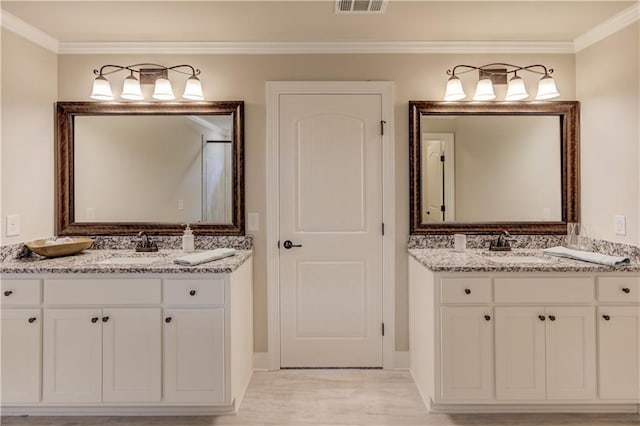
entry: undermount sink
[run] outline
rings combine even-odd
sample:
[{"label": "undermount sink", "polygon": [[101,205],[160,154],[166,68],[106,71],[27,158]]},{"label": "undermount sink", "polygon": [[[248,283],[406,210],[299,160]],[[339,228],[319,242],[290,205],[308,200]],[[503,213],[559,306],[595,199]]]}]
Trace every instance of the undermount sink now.
[{"label": "undermount sink", "polygon": [[97,262],[98,264],[105,265],[146,265],[160,261],[165,258],[160,256],[155,256],[145,257],[139,256],[137,257],[115,257],[102,260]]},{"label": "undermount sink", "polygon": [[552,263],[554,260],[539,257],[535,256],[517,255],[509,256],[511,255],[504,255],[502,256],[486,256],[486,259],[491,262],[503,264],[520,263],[536,264],[547,263]]}]

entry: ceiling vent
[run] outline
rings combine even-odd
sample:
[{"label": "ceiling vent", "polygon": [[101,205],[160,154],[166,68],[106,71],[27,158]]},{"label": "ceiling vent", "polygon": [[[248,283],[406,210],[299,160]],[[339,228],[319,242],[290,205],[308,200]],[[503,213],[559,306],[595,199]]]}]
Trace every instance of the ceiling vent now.
[{"label": "ceiling vent", "polygon": [[335,5],[335,13],[343,14],[344,13],[383,13],[386,9],[388,0],[336,0]]}]

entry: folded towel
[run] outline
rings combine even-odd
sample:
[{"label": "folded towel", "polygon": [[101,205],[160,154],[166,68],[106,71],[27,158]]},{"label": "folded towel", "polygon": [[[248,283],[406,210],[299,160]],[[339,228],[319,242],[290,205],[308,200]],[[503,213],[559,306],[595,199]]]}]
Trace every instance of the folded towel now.
[{"label": "folded towel", "polygon": [[598,253],[575,250],[560,246],[544,249],[543,248],[542,252],[553,256],[564,257],[588,262],[612,266],[619,266],[629,264],[631,260],[627,257],[617,256],[612,256]]},{"label": "folded towel", "polygon": [[188,266],[193,266],[227,257],[232,256],[236,253],[236,250],[232,248],[219,248],[213,250],[197,253],[181,256],[175,259],[174,258],[174,263],[181,265]]},{"label": "folded towel", "polygon": [[64,238],[59,238],[49,239],[44,242],[44,245],[47,246],[60,245],[64,244],[73,243],[74,241],[72,238],[68,237],[62,237]]}]

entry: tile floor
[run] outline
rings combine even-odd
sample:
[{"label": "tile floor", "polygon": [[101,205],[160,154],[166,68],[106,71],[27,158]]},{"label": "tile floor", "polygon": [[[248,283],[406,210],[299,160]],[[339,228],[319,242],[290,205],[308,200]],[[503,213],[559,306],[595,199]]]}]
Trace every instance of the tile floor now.
[{"label": "tile floor", "polygon": [[532,414],[461,415],[428,414],[407,371],[358,370],[283,370],[278,372],[259,372],[255,373],[238,414],[234,416],[156,417],[2,417],[2,425],[25,426],[43,426],[47,425],[66,426],[182,426],[228,425],[245,426],[304,426],[308,425],[321,426],[371,425],[416,426],[420,425],[439,426],[463,425],[492,426],[523,425],[530,426],[560,425],[564,426],[627,425],[640,426],[640,414]]}]

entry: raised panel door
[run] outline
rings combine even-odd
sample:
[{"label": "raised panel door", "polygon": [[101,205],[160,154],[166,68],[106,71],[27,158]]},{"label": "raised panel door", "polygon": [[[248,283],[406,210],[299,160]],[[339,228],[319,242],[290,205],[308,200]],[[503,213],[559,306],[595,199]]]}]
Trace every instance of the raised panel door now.
[{"label": "raised panel door", "polygon": [[546,319],[543,307],[495,307],[495,347],[496,355],[495,359],[496,371],[496,397],[500,400],[541,400],[545,398],[545,323]]},{"label": "raised panel door", "polygon": [[43,351],[43,402],[62,403],[85,403],[100,402],[102,398],[102,326],[100,309],[44,309]]},{"label": "raised panel door", "polygon": [[0,380],[1,384],[0,402],[4,404],[17,403],[37,403],[40,399],[41,370],[40,366],[41,344],[41,328],[42,321],[40,309],[4,309],[0,311],[1,323],[1,376]]},{"label": "raised panel door", "polygon": [[161,308],[104,308],[103,316],[103,402],[148,402],[161,401]]},{"label": "raised panel door", "polygon": [[441,363],[442,384],[441,388],[443,400],[488,399],[493,399],[493,321],[491,309],[487,307],[442,307],[441,312],[441,342],[442,346]]}]

